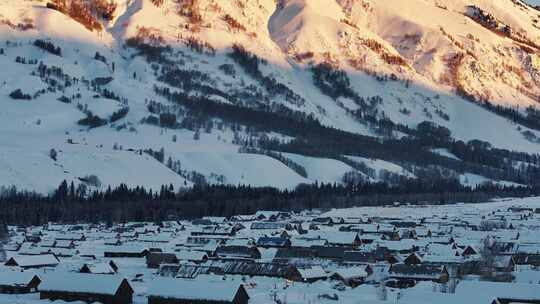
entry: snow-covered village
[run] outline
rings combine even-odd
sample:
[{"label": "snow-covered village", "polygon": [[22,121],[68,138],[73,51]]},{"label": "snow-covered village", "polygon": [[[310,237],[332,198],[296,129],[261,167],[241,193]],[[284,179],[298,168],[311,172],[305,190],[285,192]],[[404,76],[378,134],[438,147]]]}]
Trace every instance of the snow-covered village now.
[{"label": "snow-covered village", "polygon": [[9,240],[4,246],[5,260],[0,268],[0,302],[37,304],[70,302],[83,303],[210,303],[299,303],[370,303],[374,304],[395,303],[419,304],[446,303],[496,304],[509,303],[540,303],[540,198],[504,199],[473,205],[414,206],[364,207],[295,213],[265,211],[229,217],[206,217],[189,221],[131,222],[111,225],[101,224],[48,225],[25,227],[9,226],[6,232]]}]

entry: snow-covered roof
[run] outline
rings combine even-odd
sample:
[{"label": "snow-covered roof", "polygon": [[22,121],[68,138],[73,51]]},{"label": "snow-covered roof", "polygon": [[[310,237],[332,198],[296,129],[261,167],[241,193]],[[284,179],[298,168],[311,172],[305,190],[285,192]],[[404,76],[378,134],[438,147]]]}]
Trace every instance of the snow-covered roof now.
[{"label": "snow-covered roof", "polygon": [[298,268],[298,270],[300,274],[303,279],[310,279],[323,278],[327,277],[327,274],[321,266],[311,266],[313,267],[302,268]]},{"label": "snow-covered roof", "polygon": [[91,274],[113,274],[116,272],[115,271],[111,266],[109,263],[97,263],[95,264],[85,264],[88,268]]},{"label": "snow-covered roof", "polygon": [[338,244],[352,244],[358,236],[358,233],[354,232],[329,231],[310,231],[306,236],[312,238],[327,239],[329,243]]},{"label": "snow-covered roof", "polygon": [[148,249],[145,246],[137,244],[127,244],[129,245],[113,246],[108,246],[105,248],[105,252],[113,252],[132,253],[140,253]]},{"label": "snow-covered roof", "polygon": [[27,285],[36,275],[37,274],[31,272],[9,271],[4,271],[0,272],[0,285]]},{"label": "snow-covered roof", "polygon": [[46,254],[44,255],[34,255],[20,256],[16,256],[12,257],[12,258],[18,266],[22,267],[45,266],[50,266],[57,265],[59,262],[57,258],[54,255],[50,254]]},{"label": "snow-covered roof", "polygon": [[232,302],[235,297],[238,290],[242,285],[231,281],[193,280],[162,278],[157,278],[151,282],[148,291],[148,296],[155,296],[167,298],[180,299],[203,300],[215,301]]},{"label": "snow-covered roof", "polygon": [[42,282],[39,290],[46,291],[78,292],[83,293],[98,294],[115,295],[120,286],[125,279],[125,277],[113,275],[87,274],[60,272],[54,272],[52,273],[44,274],[42,277]]},{"label": "snow-covered roof", "polygon": [[345,279],[365,278],[369,275],[367,271],[366,272],[366,267],[349,267],[345,268],[341,268],[337,269],[334,273]]},{"label": "snow-covered roof", "polygon": [[176,255],[179,260],[198,261],[200,261],[207,257],[206,253],[201,251],[191,250],[181,250],[177,252],[176,251]]}]

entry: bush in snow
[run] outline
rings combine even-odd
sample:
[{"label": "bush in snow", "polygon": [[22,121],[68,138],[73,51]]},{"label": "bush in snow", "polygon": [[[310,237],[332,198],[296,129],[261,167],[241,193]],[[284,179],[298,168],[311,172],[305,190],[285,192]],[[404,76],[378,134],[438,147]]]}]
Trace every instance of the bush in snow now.
[{"label": "bush in snow", "polygon": [[106,57],[102,55],[98,52],[96,52],[94,58],[95,60],[100,61],[104,63],[107,63],[107,61]]},{"label": "bush in snow", "polygon": [[193,140],[199,140],[200,138],[200,132],[198,129],[193,135]]},{"label": "bush in snow", "polygon": [[17,89],[13,91],[8,95],[13,99],[22,100],[30,100],[33,98],[28,94],[23,93],[21,89]]},{"label": "bush in snow", "polygon": [[50,148],[49,155],[49,156],[52,160],[57,161],[57,153],[55,149],[53,147],[51,150]]},{"label": "bush in snow", "polygon": [[50,42],[45,41],[40,39],[38,39],[34,41],[34,45],[50,53],[58,56],[62,56],[62,53],[61,48],[56,46]]},{"label": "bush in snow", "polygon": [[64,96],[59,97],[58,100],[58,101],[69,104],[70,102],[71,104],[71,99],[63,95]]},{"label": "bush in snow", "polygon": [[102,126],[108,123],[107,122],[107,121],[103,119],[96,115],[94,115],[90,112],[88,112],[86,117],[78,121],[78,124],[83,126],[87,126],[91,128],[94,128]]},{"label": "bush in snow", "polygon": [[129,107],[124,107],[119,110],[114,112],[111,116],[109,120],[111,123],[114,122],[115,122],[123,118],[127,115],[129,111]]},{"label": "bush in snow", "polygon": [[97,188],[101,187],[101,182],[99,178],[95,175],[88,175],[82,178],[79,178],[81,181],[88,185],[93,186]]}]

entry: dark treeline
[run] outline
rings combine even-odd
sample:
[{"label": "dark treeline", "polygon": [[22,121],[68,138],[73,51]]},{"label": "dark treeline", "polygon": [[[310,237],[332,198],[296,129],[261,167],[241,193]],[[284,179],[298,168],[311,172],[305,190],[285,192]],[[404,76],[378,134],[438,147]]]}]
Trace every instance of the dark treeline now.
[{"label": "dark treeline", "polygon": [[398,202],[414,204],[434,203],[441,204],[460,202],[484,202],[496,196],[510,196],[514,197],[535,195],[539,192],[533,188],[521,187],[517,188],[487,184],[473,189],[462,185],[456,180],[404,180],[398,185],[390,186],[384,183],[367,184],[363,183],[345,186],[330,184],[300,185],[295,190],[280,190],[273,188],[255,188],[247,186],[229,186],[219,185],[202,187],[198,186],[188,190],[175,191],[172,185],[162,186],[160,191],[151,191],[142,187],[128,188],[125,184],[102,191],[87,192],[85,187],[69,184],[64,181],[51,195],[45,196],[30,192],[19,191],[13,188],[4,191],[0,196],[0,222],[9,224],[28,225],[44,224],[50,221],[70,223],[79,222],[101,222],[152,221],[209,216],[230,216],[240,214],[251,214],[258,210],[301,210],[317,208],[341,208],[357,206],[382,206]]}]

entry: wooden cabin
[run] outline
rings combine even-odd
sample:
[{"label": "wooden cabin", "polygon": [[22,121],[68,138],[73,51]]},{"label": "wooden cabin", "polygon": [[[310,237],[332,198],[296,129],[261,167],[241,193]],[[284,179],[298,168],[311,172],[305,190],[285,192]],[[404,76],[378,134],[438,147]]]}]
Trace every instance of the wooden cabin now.
[{"label": "wooden cabin", "polygon": [[6,261],[4,265],[6,266],[19,267],[23,269],[39,268],[50,267],[55,267],[59,264],[59,260],[55,256],[51,254],[46,254],[42,255],[34,255],[16,256],[12,257]]},{"label": "wooden cabin", "polygon": [[77,273],[53,273],[43,276],[43,283],[39,286],[40,294],[40,299],[48,299],[52,301],[61,300],[68,302],[77,301],[88,303],[98,302],[105,304],[131,304],[134,291],[128,281],[124,278],[114,275],[85,274]]},{"label": "wooden cabin", "polygon": [[425,264],[417,265],[399,264],[395,264],[390,267],[389,272],[389,276],[394,279],[401,280],[427,281],[431,281],[439,283],[444,283],[448,282],[449,278],[449,274],[445,266],[439,265],[431,265]]},{"label": "wooden cabin", "polygon": [[243,285],[229,281],[193,280],[180,279],[160,278],[151,282],[148,292],[148,304],[248,304],[249,300],[249,296]]},{"label": "wooden cabin", "polygon": [[30,272],[4,271],[6,272],[0,272],[0,293],[5,294],[24,294],[28,293],[35,292],[42,280],[36,275]]}]

